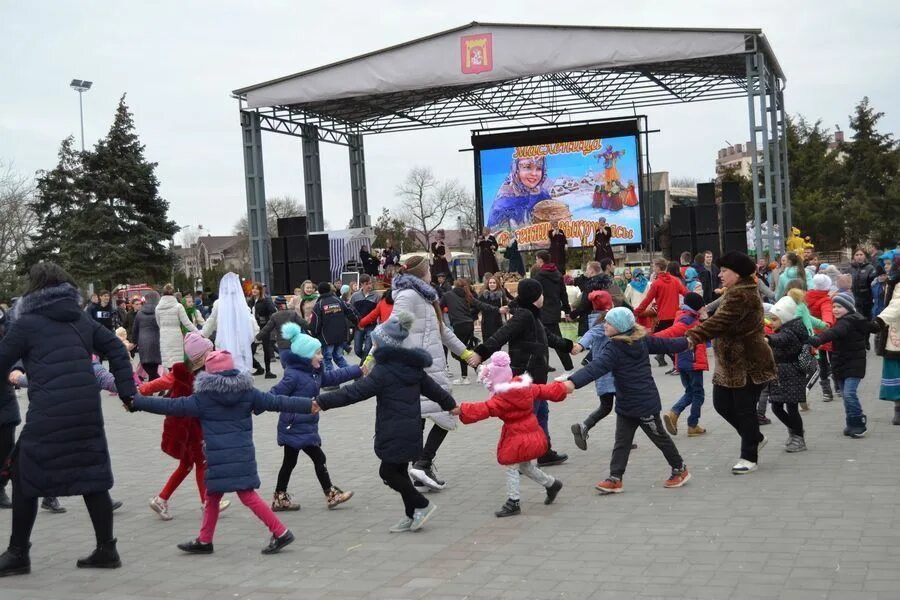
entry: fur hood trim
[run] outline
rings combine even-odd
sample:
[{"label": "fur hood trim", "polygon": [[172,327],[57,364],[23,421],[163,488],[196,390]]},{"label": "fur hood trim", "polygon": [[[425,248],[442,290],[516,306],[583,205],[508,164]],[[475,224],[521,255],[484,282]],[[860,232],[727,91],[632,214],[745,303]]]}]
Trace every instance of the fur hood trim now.
[{"label": "fur hood trim", "polygon": [[250,390],[254,388],[254,381],[251,375],[235,370],[231,370],[218,373],[211,373],[203,372],[197,375],[194,382],[194,391],[197,393],[207,393],[212,392],[226,394],[237,394]]},{"label": "fur hood trim", "polygon": [[74,302],[76,306],[80,307],[82,303],[82,299],[77,289],[69,283],[64,283],[59,285],[47,287],[33,292],[22,297],[18,300],[13,308],[11,316],[13,320],[23,315],[36,312],[51,305],[61,301],[69,301]]},{"label": "fur hood trim", "polygon": [[375,348],[373,355],[377,363],[401,363],[415,368],[424,369],[432,365],[433,360],[430,354],[421,348],[407,348],[396,346],[383,346]]},{"label": "fur hood trim", "polygon": [[647,331],[642,325],[635,325],[633,329],[628,332],[618,334],[609,338],[611,340],[618,341],[629,344],[632,344],[639,341],[647,336]]},{"label": "fur hood trim", "polygon": [[438,299],[437,291],[430,285],[417,277],[410,275],[401,274],[394,277],[391,283],[394,290],[400,290],[411,289],[428,301],[433,302]]},{"label": "fur hood trim", "polygon": [[515,377],[510,381],[506,383],[502,383],[494,385],[494,394],[500,394],[512,390],[530,387],[533,383],[533,379],[528,373],[524,373],[523,375]]}]

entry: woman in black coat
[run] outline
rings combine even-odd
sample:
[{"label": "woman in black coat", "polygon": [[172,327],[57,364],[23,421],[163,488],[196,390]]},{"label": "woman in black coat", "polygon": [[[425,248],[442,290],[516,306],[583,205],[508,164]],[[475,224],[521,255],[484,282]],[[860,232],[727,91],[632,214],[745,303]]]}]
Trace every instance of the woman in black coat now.
[{"label": "woman in black coat", "polygon": [[74,282],[64,270],[52,263],[41,263],[31,268],[28,292],[15,305],[13,323],[0,343],[0,373],[7,373],[20,359],[29,377],[29,405],[26,423],[20,434],[11,467],[13,490],[12,530],[8,550],[0,556],[0,576],[30,573],[29,542],[38,509],[38,497],[82,495],[94,528],[97,546],[91,555],[76,562],[79,567],[114,568],[121,566],[112,527],[112,503],[109,493],[113,479],[101,408],[100,390],[92,365],[92,354],[107,356],[121,398],[130,399],[136,392],[127,350],[115,335],[80,310],[80,297]]}]

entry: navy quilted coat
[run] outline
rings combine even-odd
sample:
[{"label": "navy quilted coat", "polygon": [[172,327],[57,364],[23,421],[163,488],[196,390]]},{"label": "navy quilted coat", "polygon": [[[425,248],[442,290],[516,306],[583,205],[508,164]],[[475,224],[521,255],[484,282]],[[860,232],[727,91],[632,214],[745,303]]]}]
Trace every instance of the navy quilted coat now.
[{"label": "navy quilted coat", "polygon": [[25,424],[20,434],[13,468],[21,478],[23,495],[27,497],[83,495],[110,490],[114,482],[104,427],[100,390],[92,365],[92,353],[108,357],[120,396],[129,397],[136,393],[128,352],[115,335],[81,310],[78,291],[68,284],[45,288],[23,296],[15,305],[13,322],[0,342],[0,373],[6,374],[20,358],[29,379],[28,397],[29,403]]},{"label": "navy quilted coat", "polygon": [[159,414],[198,417],[204,434],[207,469],[205,479],[209,491],[220,493],[257,489],[260,485],[253,441],[252,414],[268,411],[310,412],[312,399],[271,395],[255,389],[251,375],[234,370],[214,374],[200,373],[194,380],[194,395],[177,398],[136,396],[134,402],[135,409]]},{"label": "navy quilted coat", "polygon": [[[270,390],[271,394],[298,397],[314,398],[319,395],[320,386],[331,387],[363,376],[360,367],[355,365],[326,371],[313,369],[310,359],[302,357],[288,351],[281,353],[285,368],[284,378]],[[321,445],[321,438],[318,431],[319,415],[288,412],[281,412],[277,428],[277,441],[279,446],[287,446],[298,449]]]}]

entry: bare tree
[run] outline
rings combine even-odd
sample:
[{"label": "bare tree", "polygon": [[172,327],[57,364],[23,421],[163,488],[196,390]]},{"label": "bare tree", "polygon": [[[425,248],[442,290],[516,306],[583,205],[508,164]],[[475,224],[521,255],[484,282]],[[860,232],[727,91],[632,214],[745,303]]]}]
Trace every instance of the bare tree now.
[{"label": "bare tree", "polygon": [[448,217],[459,212],[468,193],[456,179],[440,182],[429,168],[416,167],[411,170],[402,184],[398,186],[396,195],[402,199],[397,215],[410,229],[424,249],[429,248],[433,233],[442,226]]},{"label": "bare tree", "polygon": [[[277,197],[267,198],[266,205],[267,228],[270,237],[277,237],[277,220],[281,218],[286,218],[306,215],[305,205],[301,201],[294,197],[290,196],[275,196]],[[243,236],[249,238],[249,228],[247,216],[245,215],[235,224],[235,235]]]},{"label": "bare tree", "polygon": [[459,208],[457,212],[462,231],[460,233],[461,237],[474,240],[478,234],[477,210],[476,203],[476,199],[474,195],[466,191]]},{"label": "bare tree", "polygon": [[670,178],[669,184],[671,188],[695,188],[699,180],[693,177],[687,176],[676,176]]},{"label": "bare tree", "polygon": [[0,161],[0,232],[0,291],[4,295],[11,295],[16,292],[17,282],[16,270],[18,261],[30,244],[30,235],[36,232],[38,220],[31,206],[34,190],[32,181],[14,171],[11,164]]}]

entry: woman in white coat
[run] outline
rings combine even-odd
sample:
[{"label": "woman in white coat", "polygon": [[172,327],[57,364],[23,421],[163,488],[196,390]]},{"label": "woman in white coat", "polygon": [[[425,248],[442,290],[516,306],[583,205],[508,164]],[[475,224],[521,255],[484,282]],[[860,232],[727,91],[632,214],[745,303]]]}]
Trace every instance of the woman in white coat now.
[{"label": "woman in white coat", "polygon": [[173,284],[166,284],[163,289],[161,298],[156,309],[155,316],[160,332],[160,347],[162,366],[170,370],[175,363],[184,362],[184,355],[183,338],[185,333],[182,327],[189,331],[196,331],[196,328],[187,315],[184,306],[175,299]]},{"label": "woman in white coat", "polygon": [[218,298],[214,303],[210,315],[206,321],[201,332],[203,336],[209,338],[215,334],[215,344],[217,349],[230,351],[237,371],[252,372],[252,358],[251,345],[259,331],[259,327],[248,306],[241,287],[239,275],[229,272],[221,279]]},{"label": "woman in white coat", "polygon": [[[479,364],[480,358],[466,347],[442,321],[437,291],[428,283],[431,279],[427,260],[420,256],[414,256],[407,260],[402,267],[401,274],[392,279],[393,314],[404,311],[414,315],[415,321],[402,347],[423,349],[431,355],[433,362],[425,371],[436,383],[449,392],[451,387],[447,373],[447,364],[443,348],[447,347],[449,351],[475,367]],[[422,454],[410,467],[409,473],[416,482],[436,490],[442,489],[447,484],[439,478],[434,469],[433,460],[448,431],[455,429],[457,425],[456,417],[446,412],[436,412],[441,410],[433,401],[422,398],[422,410],[434,423],[427,437]],[[423,431],[426,422],[422,419]]]}]

